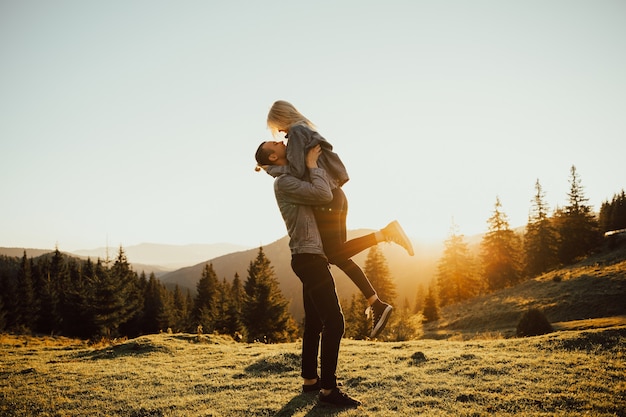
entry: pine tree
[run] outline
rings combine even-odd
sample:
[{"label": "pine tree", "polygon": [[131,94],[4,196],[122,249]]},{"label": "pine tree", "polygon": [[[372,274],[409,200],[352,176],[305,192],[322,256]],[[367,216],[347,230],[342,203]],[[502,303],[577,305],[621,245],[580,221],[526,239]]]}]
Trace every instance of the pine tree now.
[{"label": "pine tree", "polygon": [[601,209],[599,215],[599,225],[601,234],[611,231],[626,229],[626,195],[623,189],[620,194],[615,194],[610,202],[606,201],[602,203]]},{"label": "pine tree", "polygon": [[496,290],[517,284],[522,279],[522,270],[521,257],[522,251],[520,238],[509,227],[507,216],[502,210],[500,199],[496,197],[496,202],[494,212],[492,216],[488,221],[489,229],[483,238],[481,244],[481,255],[484,274],[484,280],[489,290]]},{"label": "pine tree", "polygon": [[526,272],[529,276],[535,276],[557,266],[558,262],[557,249],[558,251],[558,237],[555,229],[548,215],[548,206],[539,180],[537,179],[535,186],[535,195],[531,203],[533,203],[526,228],[524,239],[525,266]]},{"label": "pine tree", "polygon": [[217,316],[217,310],[216,305],[218,289],[218,280],[212,264],[205,264],[201,277],[196,286],[197,291],[194,303],[193,317],[199,327],[201,325],[204,333],[212,333],[215,329],[215,323]]},{"label": "pine tree", "polygon": [[69,280],[60,291],[63,295],[61,304],[59,310],[62,317],[62,331],[64,335],[75,337],[88,337],[92,335],[85,331],[93,319],[86,315],[87,307],[87,300],[91,289],[87,287],[88,282],[83,271],[83,266],[80,262],[73,258],[68,258],[67,264]]},{"label": "pine tree", "polygon": [[345,328],[344,337],[357,340],[363,340],[369,337],[371,329],[371,320],[368,320],[365,311],[368,305],[367,301],[364,297],[353,294],[349,303],[345,302],[341,304],[349,307],[344,310]]},{"label": "pine tree", "polygon": [[[151,273],[146,285],[144,292],[144,303],[143,310],[142,331],[149,333],[157,333],[169,327],[170,323],[167,302],[167,291],[157,279],[154,273]],[[144,278],[146,274],[142,274]]]},{"label": "pine tree", "polygon": [[612,204],[614,208],[611,218],[611,230],[621,230],[626,229],[626,194],[623,189],[620,194],[616,194],[612,200]]},{"label": "pine tree", "polygon": [[428,288],[428,292],[424,301],[423,317],[425,322],[430,322],[435,321],[439,319],[439,311],[436,291],[435,288],[435,282],[431,282]]},{"label": "pine tree", "polygon": [[39,309],[36,327],[37,332],[49,334],[56,332],[60,329],[61,318],[58,310],[59,302],[58,286],[55,281],[60,271],[59,258],[55,252],[55,264],[53,265],[50,259],[46,257],[41,257],[34,272],[36,292]]},{"label": "pine tree", "polygon": [[73,305],[76,312],[76,317],[72,320],[73,324],[72,328],[73,330],[72,336],[82,337],[86,338],[97,335],[98,331],[95,321],[95,313],[97,302],[95,293],[98,280],[97,277],[96,267],[89,257],[84,263],[80,269],[80,278],[75,283],[69,296],[70,301]]},{"label": "pine tree", "polygon": [[120,333],[129,337],[135,337],[141,334],[142,330],[141,327],[143,316],[144,295],[145,283],[140,280],[139,276],[132,268],[121,246],[115,262],[111,269],[111,273],[119,277],[123,283],[123,296],[125,299],[125,309],[119,329]]},{"label": "pine tree", "polygon": [[[3,298],[0,295],[0,331],[4,331],[6,328],[7,323],[6,321],[6,317],[7,315],[4,306]],[[0,274],[0,282],[1,280],[1,272]]]},{"label": "pine tree", "polygon": [[264,253],[260,247],[256,260],[250,262],[247,278],[244,285],[246,296],[243,311],[243,317],[248,335],[248,342],[257,341],[269,343],[289,342],[297,335],[297,327],[295,322],[288,312],[288,302],[280,292],[273,268]]},{"label": "pine tree", "polygon": [[72,314],[66,310],[66,306],[68,305],[67,290],[70,286],[71,281],[70,276],[69,261],[60,251],[57,246],[50,261],[50,271],[51,281],[58,298],[55,307],[56,313],[55,322],[53,326],[53,330],[63,332],[65,329],[65,320]]},{"label": "pine tree", "polygon": [[604,233],[613,230],[611,222],[613,214],[613,205],[607,201],[604,201],[601,205],[598,222],[599,224],[600,231]]},{"label": "pine tree", "polygon": [[414,305],[413,314],[420,314],[423,312],[424,304],[426,296],[426,292],[425,288],[423,284],[419,284],[417,288]]},{"label": "pine tree", "polygon": [[422,336],[423,332],[423,314],[413,314],[409,301],[406,297],[401,308],[392,316],[391,321],[387,326],[389,336],[389,340],[397,342],[400,341],[415,340]]},{"label": "pine tree", "polygon": [[35,329],[38,318],[37,314],[38,308],[34,286],[32,270],[32,259],[28,259],[25,250],[17,274],[17,298],[20,302],[17,305],[17,315],[19,324],[27,331],[31,331]]},{"label": "pine tree", "polygon": [[12,312],[8,305],[8,301],[12,299],[14,301],[18,300],[15,294],[16,289],[11,290],[11,286],[9,281],[11,273],[7,270],[11,264],[9,257],[0,254],[0,331],[8,330],[9,326],[9,314]]},{"label": "pine tree", "polygon": [[374,246],[369,249],[365,263],[364,272],[372,284],[381,300],[393,303],[397,297],[396,287],[391,277],[386,258],[379,247],[380,246]]},{"label": "pine tree", "polygon": [[138,278],[128,262],[122,247],[120,247],[118,255],[114,264],[111,269],[104,268],[99,260],[96,269],[98,280],[94,294],[94,300],[96,304],[94,310],[94,322],[98,331],[99,335],[106,337],[116,337],[121,334],[132,335],[137,331],[134,320],[140,318],[143,301],[138,282]]},{"label": "pine tree", "polygon": [[216,302],[215,304],[216,308],[215,330],[221,334],[231,334],[228,329],[230,305],[231,305],[231,287],[224,277],[222,282],[218,284]]},{"label": "pine tree", "polygon": [[107,337],[114,337],[121,320],[119,312],[123,305],[123,301],[119,293],[119,283],[115,282],[111,276],[109,269],[104,267],[98,259],[97,267],[96,284],[93,299],[93,303],[94,323],[98,336]]},{"label": "pine tree", "polygon": [[188,323],[188,327],[189,331],[193,332],[198,330],[198,325],[194,318],[193,312],[194,306],[194,299],[191,294],[191,291],[188,289],[186,293],[186,298],[185,303],[188,307],[189,311]]},{"label": "pine tree", "polygon": [[581,257],[587,255],[599,245],[601,237],[597,221],[592,213],[592,207],[587,204],[587,199],[584,195],[584,191],[577,173],[575,166],[572,166],[570,172],[570,189],[568,195],[568,205],[562,210],[557,211],[555,218],[559,235],[559,245],[558,254],[560,261],[564,264],[570,264]]},{"label": "pine tree", "polygon": [[4,328],[15,331],[19,331],[20,324],[17,313],[19,301],[17,294],[17,282],[15,278],[19,267],[18,258],[0,255],[0,298],[2,298],[4,323]]},{"label": "pine tree", "polygon": [[236,272],[230,288],[230,302],[228,307],[226,327],[226,332],[237,339],[244,337],[245,329],[243,322],[242,312],[245,295],[245,291],[238,273]]},{"label": "pine tree", "polygon": [[444,252],[438,264],[437,282],[438,286],[440,305],[443,306],[466,300],[478,294],[479,288],[474,269],[474,262],[463,235],[459,234],[457,224],[452,224],[451,233],[449,237],[445,242]]},{"label": "pine tree", "polygon": [[171,325],[173,328],[174,332],[178,332],[191,331],[191,310],[192,306],[188,303],[179,286],[176,283],[173,294],[173,317]]}]

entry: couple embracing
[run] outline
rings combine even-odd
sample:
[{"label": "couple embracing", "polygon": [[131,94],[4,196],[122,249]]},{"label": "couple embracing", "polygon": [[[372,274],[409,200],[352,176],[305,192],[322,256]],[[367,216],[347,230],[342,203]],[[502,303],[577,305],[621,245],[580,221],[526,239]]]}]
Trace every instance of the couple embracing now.
[{"label": "couple embracing", "polygon": [[[284,133],[287,141],[266,141],[261,143],[256,152],[257,170],[263,169],[274,178],[275,196],[290,239],[291,267],[302,283],[305,316],[302,349],[302,392],[319,392],[319,402],[345,407],[355,407],[362,404],[339,389],[336,374],[340,343],[344,333],[344,318],[337,295],[334,280],[330,270],[330,264],[336,265],[354,282],[368,302],[367,313],[372,321],[370,338],[375,338],[384,328],[393,310],[392,306],[380,300],[371,283],[362,270],[351,258],[359,252],[383,242],[393,242],[403,247],[413,257],[412,244],[396,220],[378,231],[348,241],[346,226],[348,203],[341,186],[349,179],[346,168],[330,143],[318,133],[313,123],[299,112],[291,103],[282,100],[274,102],[268,114],[267,124],[275,137],[278,132]],[[320,359],[320,369],[318,374],[318,355]]]}]

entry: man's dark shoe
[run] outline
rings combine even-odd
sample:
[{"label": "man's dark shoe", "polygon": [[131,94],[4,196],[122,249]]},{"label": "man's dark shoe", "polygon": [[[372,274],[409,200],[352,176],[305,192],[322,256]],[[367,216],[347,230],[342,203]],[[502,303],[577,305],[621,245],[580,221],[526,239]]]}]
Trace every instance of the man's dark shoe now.
[{"label": "man's dark shoe", "polygon": [[341,391],[336,387],[327,395],[319,394],[319,400],[323,403],[341,407],[358,407],[362,403],[357,400],[350,397],[346,394]]},{"label": "man's dark shoe", "polygon": [[319,391],[321,387],[319,378],[314,384],[307,385],[303,384],[302,387],[302,392],[304,393],[308,393],[319,392]]},{"label": "man's dark shoe", "polygon": [[[313,384],[307,385],[303,384],[302,387],[302,392],[304,393],[308,393],[319,392],[321,388],[321,383],[319,379]],[[337,382],[337,386],[340,387],[342,386],[342,382]]]},{"label": "man's dark shoe", "polygon": [[387,323],[393,309],[391,305],[385,303],[378,300],[366,310],[366,315],[372,319],[372,329],[370,334],[370,338],[374,338],[380,334],[384,329]]}]

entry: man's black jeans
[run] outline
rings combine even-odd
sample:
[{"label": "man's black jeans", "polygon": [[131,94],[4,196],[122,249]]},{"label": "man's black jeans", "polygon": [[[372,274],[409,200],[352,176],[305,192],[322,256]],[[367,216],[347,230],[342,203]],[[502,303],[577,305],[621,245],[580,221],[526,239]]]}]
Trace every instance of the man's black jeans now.
[{"label": "man's black jeans", "polygon": [[317,367],[317,357],[320,352],[320,384],[322,389],[332,389],[336,387],[336,371],[340,344],[344,331],[344,318],[338,298],[333,277],[330,271],[328,262],[322,255],[308,254],[297,254],[292,256],[291,267],[303,284],[303,298],[305,315],[302,351],[302,378],[313,379],[318,378]]}]

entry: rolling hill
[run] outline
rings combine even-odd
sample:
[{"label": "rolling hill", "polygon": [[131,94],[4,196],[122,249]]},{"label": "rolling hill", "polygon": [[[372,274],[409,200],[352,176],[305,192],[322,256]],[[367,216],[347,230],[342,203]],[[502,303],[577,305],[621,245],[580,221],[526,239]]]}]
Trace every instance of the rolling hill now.
[{"label": "rolling hill", "polygon": [[[442,250],[442,244],[427,244],[414,241],[415,256],[409,257],[404,249],[392,244],[380,244],[382,251],[388,262],[390,273],[396,284],[399,296],[401,302],[406,297],[410,302],[414,302],[419,284],[427,284],[433,276]],[[255,248],[221,256],[204,262],[168,273],[160,277],[161,281],[170,285],[178,284],[182,288],[187,288],[195,292],[196,284],[200,278],[204,264],[210,263],[220,280],[225,279],[230,283],[237,273],[241,280],[245,281],[250,263],[256,258],[259,248]],[[288,238],[285,237],[262,248],[273,267],[282,293],[291,303],[290,311],[297,320],[302,319],[303,313],[300,281],[292,271],[290,265],[291,256],[288,245]],[[336,281],[337,289],[340,299],[348,299],[357,291],[356,287],[343,272],[335,267],[331,267]],[[352,258],[361,266],[364,267],[367,250]],[[349,232],[349,239],[372,231],[362,229]]]}]

